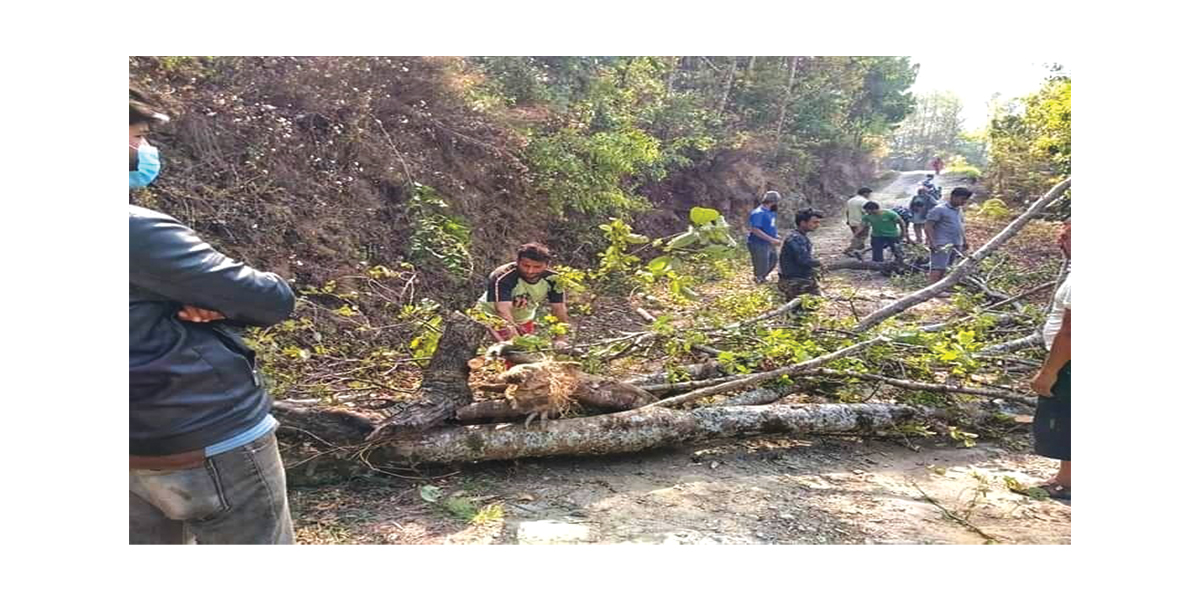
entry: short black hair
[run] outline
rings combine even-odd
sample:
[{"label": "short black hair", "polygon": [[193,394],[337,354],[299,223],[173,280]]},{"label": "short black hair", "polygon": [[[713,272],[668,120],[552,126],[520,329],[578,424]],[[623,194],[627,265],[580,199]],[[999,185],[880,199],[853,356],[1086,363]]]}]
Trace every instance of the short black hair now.
[{"label": "short black hair", "polygon": [[869,201],[863,205],[863,210],[875,210],[880,208],[879,204],[873,201]]},{"label": "short black hair", "polygon": [[967,188],[963,187],[955,187],[951,193],[951,197],[958,197],[966,199],[969,199],[974,193]]},{"label": "short black hair", "polygon": [[824,214],[811,208],[804,208],[797,212],[795,216],[795,223],[798,227],[802,223],[806,222],[813,218],[824,218]]},{"label": "short black hair", "polygon": [[549,263],[551,259],[551,254],[549,250],[545,245],[534,242],[521,245],[517,250],[517,260],[524,258],[545,263]]},{"label": "short black hair", "polygon": [[862,187],[857,190],[857,194],[860,195],[864,195],[864,196],[872,193],[874,191],[870,188],[866,187]]},{"label": "short black hair", "polygon": [[778,204],[781,200],[781,196],[779,192],[775,191],[767,191],[763,196],[760,204],[774,203]]}]

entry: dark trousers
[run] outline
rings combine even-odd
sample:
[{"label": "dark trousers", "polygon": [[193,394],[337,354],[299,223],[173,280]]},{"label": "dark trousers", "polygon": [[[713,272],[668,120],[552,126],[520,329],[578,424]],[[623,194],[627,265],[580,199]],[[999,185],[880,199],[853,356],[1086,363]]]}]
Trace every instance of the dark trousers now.
[{"label": "dark trousers", "polygon": [[1058,372],[1055,384],[1051,388],[1052,397],[1039,397],[1033,424],[1034,450],[1036,454],[1050,458],[1071,461],[1071,405],[1071,366],[1069,360]]},{"label": "dark trousers", "polygon": [[904,257],[899,237],[891,237],[871,236],[872,262],[883,262],[884,250],[890,248],[895,261],[902,262]]},{"label": "dark trousers", "polygon": [[285,473],[274,433],[269,433],[248,444],[208,458],[198,467],[164,471],[133,469],[129,471],[130,544],[294,544],[293,525],[287,500]]}]

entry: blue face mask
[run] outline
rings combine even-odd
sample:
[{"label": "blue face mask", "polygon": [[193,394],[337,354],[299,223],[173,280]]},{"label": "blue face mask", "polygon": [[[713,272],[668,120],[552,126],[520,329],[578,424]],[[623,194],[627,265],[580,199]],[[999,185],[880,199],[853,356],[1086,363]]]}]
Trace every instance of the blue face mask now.
[{"label": "blue face mask", "polygon": [[158,176],[160,167],[159,151],[144,140],[137,148],[137,171],[129,171],[129,185],[130,189],[146,187]]}]

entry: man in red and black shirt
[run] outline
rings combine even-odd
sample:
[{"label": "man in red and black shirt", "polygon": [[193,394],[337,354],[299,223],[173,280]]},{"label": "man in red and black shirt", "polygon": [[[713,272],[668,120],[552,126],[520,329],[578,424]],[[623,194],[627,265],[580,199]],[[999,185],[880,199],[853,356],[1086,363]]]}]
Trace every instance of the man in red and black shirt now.
[{"label": "man in red and black shirt", "polygon": [[[551,258],[549,250],[543,244],[527,243],[518,248],[516,262],[510,262],[495,269],[489,276],[486,293],[479,299],[477,306],[481,311],[505,321],[505,326],[491,332],[496,341],[504,341],[516,336],[532,334],[534,330],[534,319],[537,308],[544,299],[549,302],[552,313],[561,322],[569,324],[564,291],[557,284],[556,279],[558,274],[548,268]],[[567,346],[563,336],[557,336],[554,343],[556,348]]]}]

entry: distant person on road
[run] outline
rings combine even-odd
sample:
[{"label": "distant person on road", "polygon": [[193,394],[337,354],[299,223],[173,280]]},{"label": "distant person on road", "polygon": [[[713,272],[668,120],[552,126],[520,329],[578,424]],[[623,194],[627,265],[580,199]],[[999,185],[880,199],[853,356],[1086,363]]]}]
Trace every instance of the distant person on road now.
[{"label": "distant person on road", "polygon": [[781,196],[777,191],[768,191],[764,195],[759,206],[751,212],[748,223],[749,231],[747,241],[752,260],[752,266],[756,283],[760,284],[765,283],[770,273],[775,269],[778,259],[777,247],[781,246],[783,242],[778,236],[776,225],[776,215]]},{"label": "distant person on road", "polygon": [[908,207],[912,216],[911,220],[917,244],[924,244],[924,227],[929,210],[934,206],[935,202],[926,187],[919,187],[917,193],[911,200]]},{"label": "distant person on road", "polygon": [[811,242],[807,234],[818,228],[824,215],[810,208],[805,208],[798,211],[795,218],[796,230],[787,239],[782,246],[779,263],[780,274],[778,284],[779,289],[787,302],[801,294],[821,295],[817,279],[817,270],[820,266],[820,262],[814,256]]},{"label": "distant person on road", "polygon": [[936,175],[940,175],[940,171],[944,168],[944,164],[940,156],[935,157],[931,163],[931,167],[934,171]]},{"label": "distant person on road", "polygon": [[[1055,294],[1052,308],[1043,328],[1044,343],[1049,353],[1039,371],[1030,384],[1032,389],[1039,397],[1033,424],[1035,454],[1061,461],[1058,472],[1052,480],[1038,486],[1052,498],[1070,500],[1071,476],[1070,452],[1071,420],[1071,282],[1069,273]],[[1069,221],[1064,225],[1058,240],[1060,248],[1069,260],[1071,255],[1071,231]]]},{"label": "distant person on road", "polygon": [[[498,342],[506,341],[521,335],[532,335],[535,330],[534,318],[538,307],[542,301],[548,301],[553,315],[562,323],[569,324],[565,292],[557,289],[553,279],[558,274],[549,268],[551,254],[547,247],[538,243],[527,243],[517,249],[515,262],[509,262],[493,270],[489,276],[486,290],[477,302],[477,308],[486,314],[504,320],[504,326],[490,331],[493,337]],[[561,335],[554,340],[555,349],[566,348],[567,342]]]},{"label": "distant person on road", "polygon": [[946,271],[960,255],[965,254],[969,249],[966,239],[961,208],[973,194],[968,188],[958,187],[953,189],[948,200],[933,207],[926,216],[925,231],[931,253],[929,283],[935,283],[943,277]]},{"label": "distant person on road", "polygon": [[847,200],[844,212],[846,223],[851,231],[852,237],[849,247],[842,253],[861,260],[861,251],[865,248],[866,230],[862,225],[863,209],[873,191],[865,186],[858,190],[856,195]]},{"label": "distant person on road", "polygon": [[870,232],[872,256],[872,261],[878,263],[883,262],[883,254],[885,249],[890,249],[894,260],[903,263],[904,257],[900,244],[903,221],[896,212],[882,208],[877,202],[869,201],[864,206],[864,214],[862,220],[862,227]]}]

